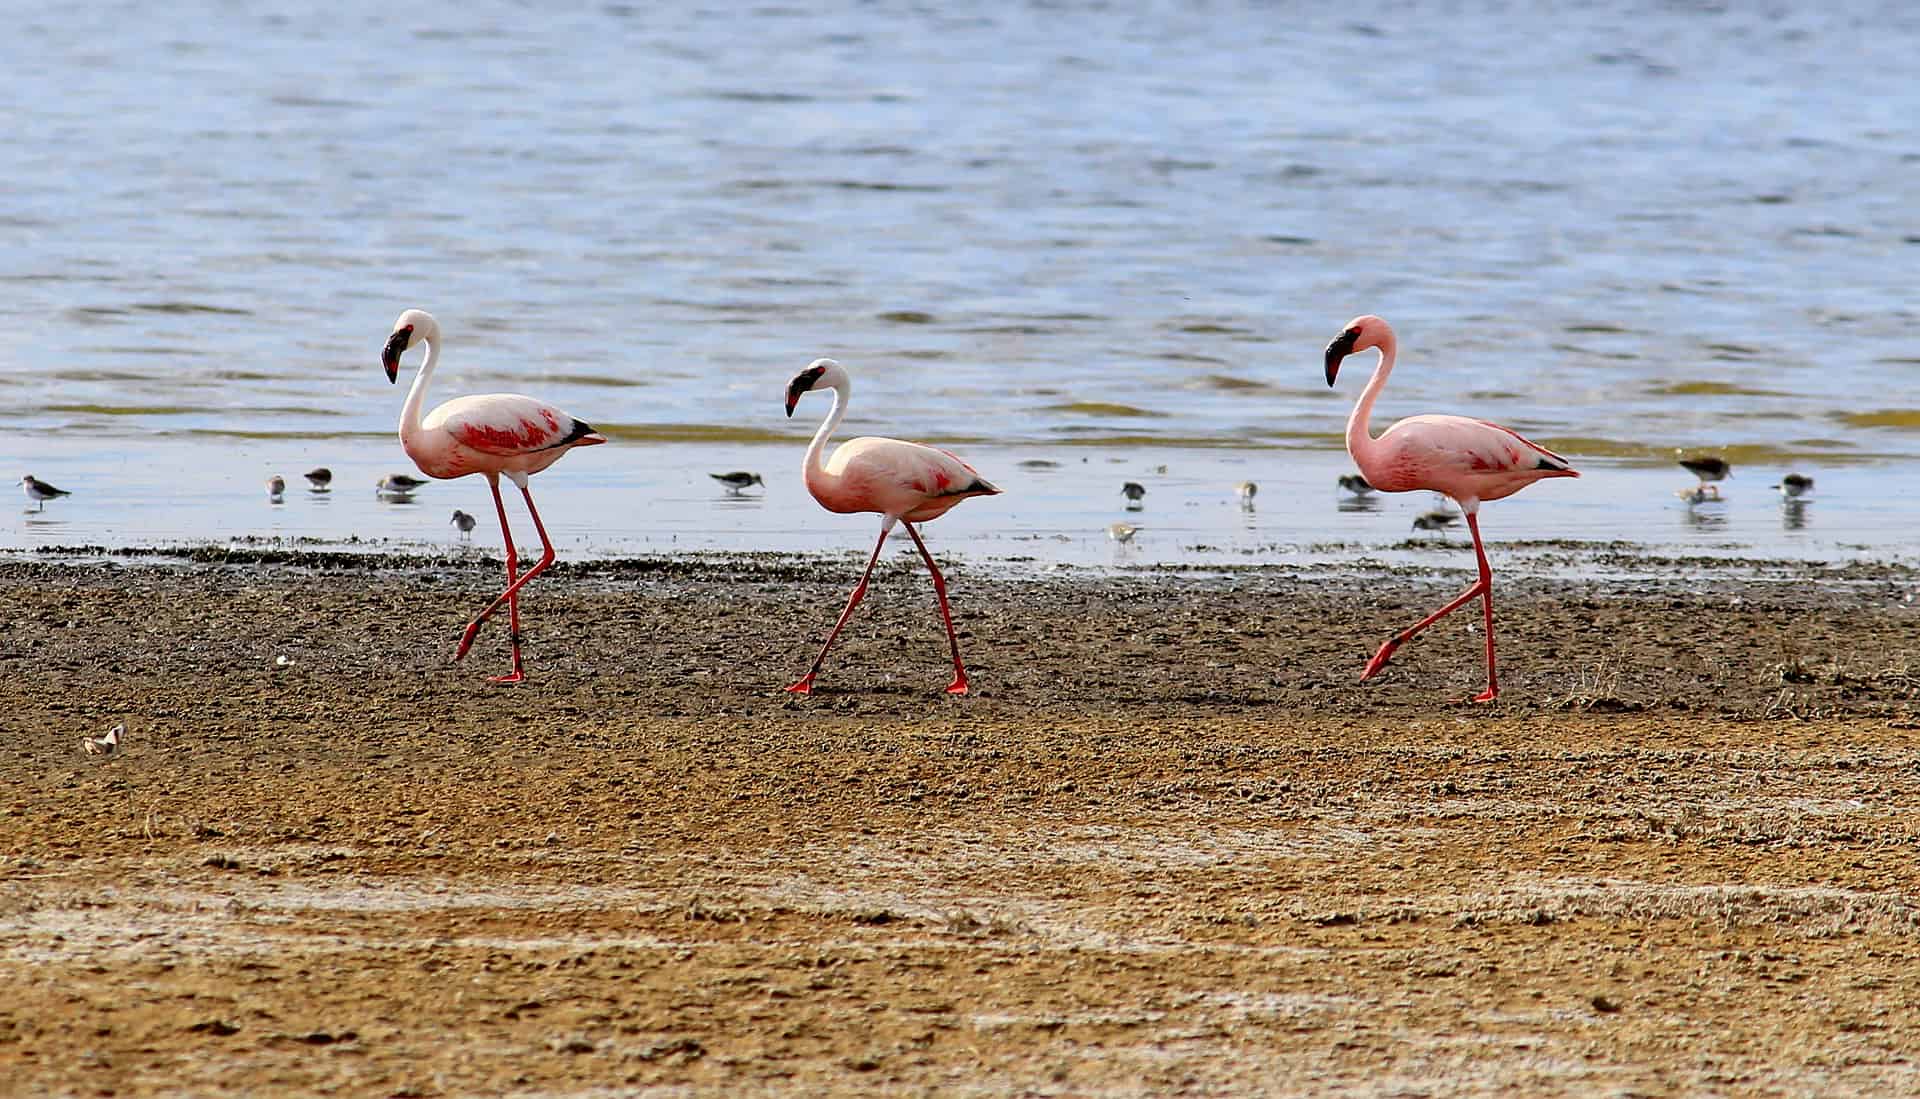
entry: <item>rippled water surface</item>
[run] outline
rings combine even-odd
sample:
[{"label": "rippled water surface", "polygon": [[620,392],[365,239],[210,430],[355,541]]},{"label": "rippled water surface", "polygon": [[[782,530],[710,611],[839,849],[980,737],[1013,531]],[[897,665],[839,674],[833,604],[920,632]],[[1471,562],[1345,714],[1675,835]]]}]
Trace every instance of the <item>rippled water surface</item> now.
[{"label": "rippled water surface", "polygon": [[[817,354],[841,358],[857,379],[848,431],[940,440],[1003,465],[1000,479],[1029,498],[971,503],[940,522],[952,538],[1096,537],[1115,512],[1104,477],[1020,476],[1021,460],[1191,476],[1195,516],[1245,471],[1305,493],[1282,537],[1312,543],[1358,378],[1325,387],[1319,350],[1352,314],[1378,311],[1399,326],[1403,358],[1380,414],[1460,410],[1515,425],[1590,471],[1501,505],[1534,534],[1785,545],[1805,537],[1900,548],[1920,458],[1920,80],[1920,14],[1903,5],[1415,5],[1370,16],[1300,5],[829,5],[815,9],[609,5],[572,11],[477,3],[429,17],[356,2],[315,9],[192,3],[94,6],[15,17],[0,46],[0,411],[0,458],[77,493],[0,527],[14,545],[272,534],[395,536],[395,515],[357,487],[323,509],[267,511],[259,480],[324,462],[365,478],[405,464],[391,433],[402,394],[379,373],[378,348],[401,307],[432,308],[449,335],[437,395],[512,388],[544,395],[606,430],[615,445],[571,457],[536,483],[561,527],[590,542],[803,545],[868,529],[810,511],[794,482],[755,513],[707,492],[704,465],[790,471],[821,407],[782,417],[784,381]],[[1720,450],[1749,472],[1720,527],[1677,506],[1675,448]],[[1789,467],[1819,476],[1826,527],[1784,524],[1765,486]],[[1227,543],[1247,529],[1226,505],[1194,520],[1193,544]],[[471,509],[487,500],[474,481],[428,490]],[[1360,538],[1400,539],[1402,518]]]}]

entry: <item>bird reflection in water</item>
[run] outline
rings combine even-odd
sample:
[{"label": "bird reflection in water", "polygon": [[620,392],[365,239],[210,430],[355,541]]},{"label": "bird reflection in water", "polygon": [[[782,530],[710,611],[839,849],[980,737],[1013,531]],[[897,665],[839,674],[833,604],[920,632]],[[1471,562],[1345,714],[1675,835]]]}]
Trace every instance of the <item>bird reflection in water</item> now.
[{"label": "bird reflection in water", "polygon": [[1710,500],[1703,505],[1689,504],[1683,511],[1687,526],[1701,530],[1708,530],[1724,528],[1727,521],[1725,509],[1717,505],[1718,501]]},{"label": "bird reflection in water", "polygon": [[1372,513],[1380,510],[1382,502],[1379,497],[1370,495],[1344,497],[1337,501],[1337,510],[1344,513]]},{"label": "bird reflection in water", "polygon": [[1808,525],[1810,500],[1789,498],[1782,501],[1782,520],[1784,529],[1797,531],[1803,529]]}]

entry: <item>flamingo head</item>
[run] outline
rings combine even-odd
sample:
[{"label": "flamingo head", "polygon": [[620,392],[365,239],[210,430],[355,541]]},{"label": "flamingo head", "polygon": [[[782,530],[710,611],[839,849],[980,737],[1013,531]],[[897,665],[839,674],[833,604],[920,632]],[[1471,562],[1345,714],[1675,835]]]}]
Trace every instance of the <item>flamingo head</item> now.
[{"label": "flamingo head", "polygon": [[382,365],[390,382],[396,382],[400,356],[416,342],[433,343],[439,341],[439,329],[433,317],[422,309],[408,309],[399,316],[382,352]]},{"label": "flamingo head", "polygon": [[1325,352],[1325,376],[1329,387],[1334,386],[1341,361],[1349,355],[1383,345],[1391,338],[1391,330],[1383,319],[1374,315],[1363,315],[1353,319],[1328,345]]},{"label": "flamingo head", "polygon": [[821,357],[793,377],[786,390],[785,405],[787,415],[791,417],[799,399],[804,393],[817,388],[829,388],[844,389],[848,383],[848,377],[844,369],[834,360]]}]

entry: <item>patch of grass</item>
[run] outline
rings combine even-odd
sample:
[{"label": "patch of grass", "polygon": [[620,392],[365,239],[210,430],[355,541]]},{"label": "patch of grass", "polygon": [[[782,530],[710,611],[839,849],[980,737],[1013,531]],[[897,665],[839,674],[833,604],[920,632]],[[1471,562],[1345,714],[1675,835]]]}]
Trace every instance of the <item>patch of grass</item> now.
[{"label": "patch of grass", "polygon": [[1782,720],[1813,721],[1834,717],[1837,711],[1834,707],[1820,707],[1807,692],[1798,691],[1790,687],[1783,688],[1767,705],[1763,713],[1765,720]]},{"label": "patch of grass", "polygon": [[1620,691],[1620,665],[1617,658],[1608,657],[1600,660],[1590,669],[1581,672],[1567,694],[1548,698],[1546,705],[1550,708],[1566,711],[1587,712],[1633,712],[1645,709],[1642,703],[1630,701],[1622,697]]},{"label": "patch of grass", "polygon": [[1816,662],[1791,649],[1784,652],[1781,660],[1769,666],[1766,679],[1785,687],[1831,686],[1856,695],[1885,696],[1910,700],[1920,696],[1920,668],[1916,668],[1911,654],[1905,651],[1869,658],[1850,653],[1841,658]]}]

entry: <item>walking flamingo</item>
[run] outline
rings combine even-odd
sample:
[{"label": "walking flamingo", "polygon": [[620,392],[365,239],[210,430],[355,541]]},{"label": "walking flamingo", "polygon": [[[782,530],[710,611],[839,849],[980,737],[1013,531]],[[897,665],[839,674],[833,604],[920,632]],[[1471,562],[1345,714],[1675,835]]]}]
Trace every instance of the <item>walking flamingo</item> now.
[{"label": "walking flamingo", "polygon": [[[486,478],[496,505],[504,540],[507,586],[466,628],[453,659],[463,660],[483,623],[504,603],[509,607],[512,666],[507,675],[488,677],[494,683],[518,683],[524,679],[518,601],[519,590],[553,563],[556,555],[529,492],[528,477],[554,464],[572,447],[602,444],[608,441],[588,424],[544,402],[519,394],[490,394],[459,397],[444,403],[422,418],[421,405],[441,348],[441,329],[434,318],[424,310],[408,309],[399,316],[382,352],[382,365],[391,383],[396,381],[401,355],[415,344],[426,344],[426,353],[404,404],[398,429],[403,448],[420,471],[435,479],[451,479],[479,472]],[[543,546],[543,555],[534,567],[516,577],[517,556],[497,481],[503,474],[520,489]]]},{"label": "walking flamingo", "polygon": [[1478,597],[1483,600],[1487,688],[1473,700],[1486,703],[1498,698],[1490,568],[1476,520],[1480,502],[1502,499],[1543,478],[1580,476],[1562,457],[1535,444],[1510,429],[1483,421],[1453,415],[1419,415],[1398,421],[1376,439],[1368,427],[1372,408],[1394,366],[1397,344],[1392,328],[1379,316],[1363,315],[1352,320],[1325,350],[1325,378],[1333,387],[1343,358],[1362,350],[1379,349],[1378,364],[1349,417],[1346,436],[1348,450],[1368,482],[1379,491],[1400,492],[1424,489],[1446,494],[1459,504],[1473,537],[1479,576],[1460,596],[1383,644],[1363,670],[1363,681],[1378,673],[1399,647],[1441,618]]},{"label": "walking flamingo", "polygon": [[969,687],[949,609],[944,578],[913,524],[935,519],[968,497],[1000,494],[999,490],[957,457],[937,448],[890,438],[856,437],[837,446],[830,460],[822,461],[823,448],[846,414],[851,390],[850,377],[838,362],[822,357],[791,379],[784,402],[789,418],[801,396],[812,389],[831,388],[835,394],[832,408],[811,442],[804,458],[803,479],[809,493],[827,510],[838,513],[876,512],[882,516],[880,535],[861,578],[807,674],[784,690],[808,696],[827,653],[864,595],[879,555],[895,523],[904,526],[929,569],[951,649],[955,675],[945,693],[966,694]]}]

